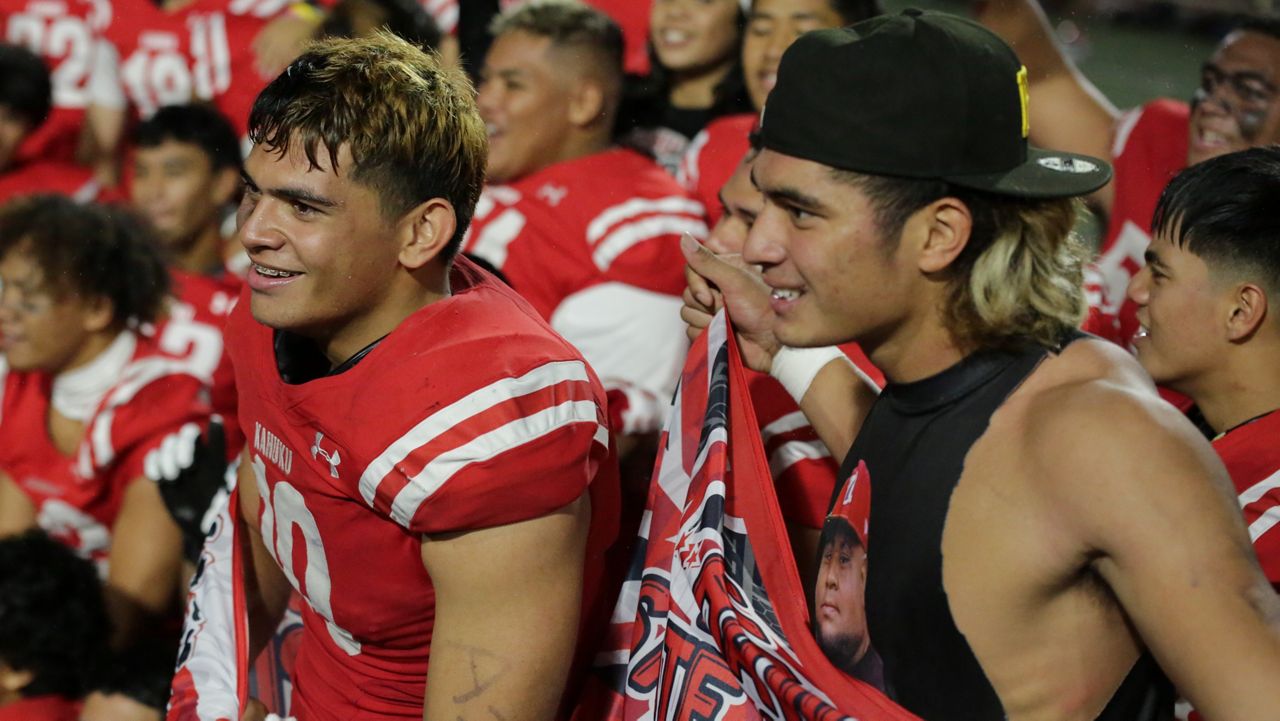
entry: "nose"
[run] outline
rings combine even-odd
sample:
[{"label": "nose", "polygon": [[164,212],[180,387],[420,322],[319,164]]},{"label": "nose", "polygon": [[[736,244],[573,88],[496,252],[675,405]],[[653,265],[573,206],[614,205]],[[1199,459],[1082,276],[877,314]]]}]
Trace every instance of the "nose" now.
[{"label": "nose", "polygon": [[274,209],[282,204],[268,199],[260,199],[252,200],[246,195],[237,213],[237,235],[242,245],[248,253],[279,249],[284,244],[286,236],[273,217]]},{"label": "nose", "polygon": [[477,90],[476,100],[478,109],[482,118],[488,121],[491,117],[492,113],[498,102],[498,92],[497,83],[492,80],[485,79],[481,81]]},{"label": "nose", "polygon": [[787,250],[781,241],[786,237],[780,220],[783,212],[772,204],[767,204],[746,234],[746,241],[742,251],[743,259],[748,263],[760,265],[765,268],[780,264],[787,259]]},{"label": "nose", "polygon": [[1127,288],[1127,297],[1132,301],[1139,306],[1145,306],[1149,303],[1150,292],[1151,272],[1150,268],[1144,265],[1139,271],[1131,280]]},{"label": "nose", "polygon": [[834,589],[838,588],[838,579],[837,564],[834,558],[829,562],[824,563],[822,567],[822,578],[825,589]]}]

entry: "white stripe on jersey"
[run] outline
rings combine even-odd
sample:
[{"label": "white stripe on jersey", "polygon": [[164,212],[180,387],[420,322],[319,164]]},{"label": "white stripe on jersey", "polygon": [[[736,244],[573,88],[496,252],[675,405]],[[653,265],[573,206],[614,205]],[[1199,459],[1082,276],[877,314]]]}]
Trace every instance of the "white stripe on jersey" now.
[{"label": "white stripe on jersey", "polygon": [[703,128],[691,141],[680,163],[676,177],[677,182],[688,191],[692,192],[696,190],[700,175],[700,156],[710,137],[709,133]]},{"label": "white stripe on jersey", "polygon": [[471,418],[504,402],[568,381],[589,381],[587,367],[581,361],[571,360],[546,363],[517,378],[504,378],[476,390],[455,402],[431,414],[391,444],[368,465],[362,474],[359,483],[360,493],[368,505],[374,506],[377,489],[388,474],[414,451],[426,445],[442,434]]},{"label": "white stripe on jersey", "polygon": [[668,196],[659,199],[636,198],[603,210],[588,226],[587,237],[590,244],[594,244],[606,235],[611,227],[627,219],[646,213],[687,213],[701,218],[705,211],[702,205],[695,200],[681,196]]},{"label": "white stripe on jersey", "polygon": [[586,422],[598,424],[594,438],[599,436],[599,409],[594,400],[568,401],[512,421],[488,432],[471,438],[468,442],[440,454],[427,463],[396,496],[391,508],[391,517],[405,527],[409,527],[419,508],[447,483],[455,474],[471,464],[483,462],[570,425]]},{"label": "white stripe on jersey", "polygon": [[1239,502],[1242,509],[1248,505],[1257,501],[1267,494],[1272,489],[1280,488],[1280,470],[1276,472],[1242,492],[1239,495]]},{"label": "white stripe on jersey", "polygon": [[829,451],[823,444],[813,441],[789,441],[776,448],[770,456],[769,463],[771,473],[775,479],[779,477],[795,464],[803,460],[816,460],[830,457]]},{"label": "white stripe on jersey", "polygon": [[762,436],[765,443],[766,443],[775,436],[804,428],[810,425],[807,419],[802,412],[797,410],[781,417],[766,425],[762,430]]},{"label": "white stripe on jersey", "polygon": [[1111,151],[1111,159],[1117,158],[1124,153],[1130,136],[1144,112],[1144,108],[1137,108],[1126,113],[1118,120],[1114,134],[1114,139]]},{"label": "white stripe on jersey", "polygon": [[102,469],[111,463],[116,455],[112,440],[111,429],[114,418],[114,410],[128,403],[147,385],[165,376],[174,375],[193,375],[185,362],[159,357],[148,357],[132,363],[126,367],[121,381],[109,391],[94,419],[90,434],[92,453],[91,459],[81,453],[79,472],[86,478],[92,477],[94,468]]},{"label": "white stripe on jersey", "polygon": [[592,258],[599,270],[606,271],[617,258],[632,247],[642,242],[664,235],[678,235],[686,232],[700,239],[705,237],[709,231],[703,220],[686,217],[666,215],[657,215],[620,226],[615,229],[597,245],[593,252]]},{"label": "white stripe on jersey", "polygon": [[1255,542],[1280,522],[1280,506],[1273,506],[1255,520],[1249,527],[1251,542]]},{"label": "white stripe on jersey", "polygon": [[524,229],[526,218],[517,208],[508,208],[492,221],[485,225],[470,248],[470,253],[487,261],[500,270],[503,267],[508,255],[508,248]]}]

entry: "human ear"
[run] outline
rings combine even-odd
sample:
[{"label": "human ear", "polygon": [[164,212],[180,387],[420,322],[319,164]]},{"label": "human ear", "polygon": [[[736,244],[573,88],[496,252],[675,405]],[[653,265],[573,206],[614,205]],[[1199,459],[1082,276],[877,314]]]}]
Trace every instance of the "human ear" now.
[{"label": "human ear", "polygon": [[938,273],[950,266],[966,247],[972,231],[973,219],[967,206],[955,198],[944,197],[929,204],[912,215],[907,224],[914,223],[916,232],[920,234],[917,265],[924,274]]},{"label": "human ear", "polygon": [[399,250],[398,259],[403,266],[411,270],[417,270],[440,255],[453,237],[457,227],[457,218],[452,204],[444,198],[433,198],[412,208],[403,218],[398,231]]}]

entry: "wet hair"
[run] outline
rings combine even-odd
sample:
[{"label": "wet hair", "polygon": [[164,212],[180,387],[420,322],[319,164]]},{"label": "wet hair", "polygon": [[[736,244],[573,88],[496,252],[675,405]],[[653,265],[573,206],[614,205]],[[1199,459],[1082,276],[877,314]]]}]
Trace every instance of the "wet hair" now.
[{"label": "wet hair", "polygon": [[624,59],[624,35],[618,24],[606,14],[577,0],[532,0],[494,17],[490,27],[491,34],[496,38],[516,31],[549,39],[553,47],[585,52],[590,56],[590,60],[574,64],[596,75],[605,83],[609,106],[609,114],[612,115],[621,99]]},{"label": "wet hair", "polygon": [[1274,210],[1280,203],[1280,145],[1256,147],[1212,158],[1183,170],[1169,183],[1158,200],[1152,222],[1153,233],[1168,235],[1175,244],[1200,257],[1215,271],[1226,271],[1236,276],[1246,275],[1263,284],[1270,295],[1280,293],[1280,218]]},{"label": "wet hair", "polygon": [[23,252],[41,269],[46,287],[56,298],[76,294],[85,298],[105,298],[112,303],[115,325],[123,328],[133,323],[152,322],[161,315],[170,285],[168,272],[144,222],[124,208],[77,203],[66,197],[55,195],[37,195],[15,200],[0,209],[0,259],[15,251]]},{"label": "wet hair", "polygon": [[458,251],[481,191],[487,159],[487,135],[476,107],[474,89],[462,71],[443,66],[435,53],[428,53],[385,31],[357,39],[329,39],[314,43],[260,93],[249,115],[249,138],[281,156],[295,143],[302,149],[312,168],[318,168],[318,152],[325,151],[331,168],[337,171],[339,150],[347,145],[352,158],[351,179],[378,192],[383,216],[394,219],[426,200],[441,197],[452,204],[457,221],[456,231],[440,256],[447,261]]},{"label": "wet hair", "polygon": [[943,181],[860,174],[848,171],[832,170],[834,177],[859,188],[867,195],[874,210],[877,229],[893,249],[908,218],[922,207],[947,196],[958,199],[968,208],[972,217],[972,230],[966,246],[945,271],[949,286],[944,318],[949,332],[962,347],[977,349],[1016,349],[1031,343],[1054,349],[1062,344],[1067,334],[1081,323],[1088,308],[1083,291],[1083,267],[1089,251],[1072,229],[1083,204],[1075,198],[1041,200],[1009,197],[957,187]]},{"label": "wet hair", "polygon": [[845,24],[852,24],[884,14],[884,10],[879,0],[828,0],[830,6],[842,19]]},{"label": "wet hair", "polygon": [[153,148],[169,141],[195,145],[207,156],[214,171],[226,168],[241,169],[242,163],[239,140],[231,124],[224,115],[212,106],[202,103],[161,107],[154,115],[139,124],[135,132],[134,145],[143,148]]},{"label": "wet hair", "polygon": [[27,123],[33,129],[42,124],[50,112],[52,101],[52,90],[50,74],[41,58],[23,47],[10,44],[0,43],[0,104]]},{"label": "wet hair", "polygon": [[0,661],[13,669],[30,672],[33,678],[20,692],[24,697],[52,694],[77,700],[89,690],[105,656],[110,626],[105,609],[101,584],[93,565],[38,529],[0,540]]}]

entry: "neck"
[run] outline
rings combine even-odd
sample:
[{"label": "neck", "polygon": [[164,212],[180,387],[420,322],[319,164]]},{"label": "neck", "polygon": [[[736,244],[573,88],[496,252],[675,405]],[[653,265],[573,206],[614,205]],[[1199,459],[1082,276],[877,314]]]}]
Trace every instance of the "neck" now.
[{"label": "neck", "polygon": [[909,383],[933,376],[958,363],[971,352],[961,348],[942,323],[940,312],[923,315],[914,320],[910,319],[891,333],[889,337],[871,347],[864,346],[863,350],[891,383]]},{"label": "neck", "polygon": [[732,67],[731,59],[717,65],[685,71],[675,75],[668,97],[670,103],[675,107],[681,109],[702,109],[709,108],[715,103],[715,89]]},{"label": "neck", "polygon": [[210,225],[199,231],[196,237],[174,261],[174,265],[178,268],[189,273],[197,275],[206,275],[213,269],[221,268],[224,262],[223,255],[224,244],[220,231],[216,225]]},{"label": "neck", "polygon": [[1221,433],[1249,420],[1280,407],[1280,342],[1274,352],[1252,352],[1244,347],[1236,347],[1237,355],[1221,365],[1211,377],[1184,392],[1191,396],[1203,414],[1206,421],[1215,432]]},{"label": "neck", "polygon": [[50,399],[53,410],[69,420],[86,421],[92,416],[108,390],[118,381],[125,366],[133,356],[136,346],[136,339],[131,332],[107,332],[91,335],[69,364],[54,376]]},{"label": "neck", "polygon": [[571,134],[562,147],[561,152],[557,155],[556,162],[563,162],[593,155],[608,149],[611,145],[610,133],[593,130],[582,130]]},{"label": "neck", "polygon": [[440,268],[438,263],[433,263],[413,274],[403,270],[403,277],[392,283],[388,292],[371,311],[355,318],[347,320],[340,329],[324,338],[317,339],[322,351],[332,367],[336,367],[349,359],[367,346],[390,333],[414,313],[430,304],[449,297],[448,267]]}]

